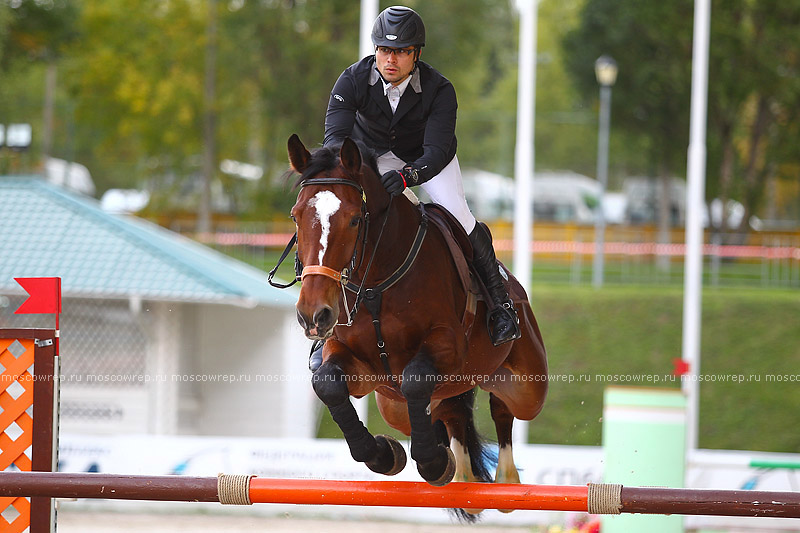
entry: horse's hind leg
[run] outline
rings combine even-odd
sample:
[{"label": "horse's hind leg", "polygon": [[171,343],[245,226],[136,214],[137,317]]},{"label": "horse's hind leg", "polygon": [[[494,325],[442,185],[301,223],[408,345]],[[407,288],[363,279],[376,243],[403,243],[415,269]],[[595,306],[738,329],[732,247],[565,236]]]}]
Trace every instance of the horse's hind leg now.
[{"label": "horse's hind leg", "polygon": [[498,463],[495,481],[498,483],[520,483],[519,474],[513,459],[512,442],[512,430],[514,418],[505,403],[498,398],[494,394],[490,394],[490,405],[491,415],[496,427],[499,451],[498,456]]},{"label": "horse's hind leg", "polygon": [[[487,464],[487,456],[483,440],[478,434],[474,424],[473,409],[475,390],[473,389],[455,397],[443,400],[436,408],[433,413],[434,417],[444,422],[449,440],[450,448],[455,457],[456,465],[454,481],[467,482],[491,482],[491,476]],[[480,514],[483,509],[475,508],[466,508],[465,512],[472,515]]]},{"label": "horse's hind leg", "polygon": [[351,402],[345,372],[335,363],[327,360],[313,373],[312,384],[316,394],[328,408],[334,420],[341,429],[354,460],[365,463],[372,471],[392,476],[402,470],[406,462],[405,452],[400,444],[390,437],[384,436],[373,437],[360,420]]},{"label": "horse's hind leg", "polygon": [[487,482],[492,480],[485,462],[485,453],[483,441],[478,434],[474,424],[473,409],[475,390],[473,389],[455,397],[442,400],[433,412],[434,417],[444,422],[450,447],[456,459],[456,471],[454,477],[454,481],[475,482]]},{"label": "horse's hind leg", "polygon": [[[499,449],[498,456],[498,461],[495,479],[496,483],[520,483],[519,473],[515,464],[513,456],[512,443],[512,430],[514,417],[504,402],[503,402],[493,394],[490,394],[490,405],[491,415],[496,428]],[[507,513],[514,509],[503,510],[499,511]]]}]

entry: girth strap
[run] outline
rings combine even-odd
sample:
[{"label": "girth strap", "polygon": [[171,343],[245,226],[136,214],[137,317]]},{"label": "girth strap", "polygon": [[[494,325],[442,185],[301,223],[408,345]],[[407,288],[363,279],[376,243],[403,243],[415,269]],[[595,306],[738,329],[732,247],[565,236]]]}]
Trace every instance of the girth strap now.
[{"label": "girth strap", "polygon": [[377,345],[382,364],[387,376],[397,385],[397,381],[391,370],[388,359],[388,354],[385,348],[385,342],[382,335],[380,320],[380,316],[382,297],[382,293],[368,288],[364,293],[363,300],[365,306],[372,316],[372,322],[376,333]]}]

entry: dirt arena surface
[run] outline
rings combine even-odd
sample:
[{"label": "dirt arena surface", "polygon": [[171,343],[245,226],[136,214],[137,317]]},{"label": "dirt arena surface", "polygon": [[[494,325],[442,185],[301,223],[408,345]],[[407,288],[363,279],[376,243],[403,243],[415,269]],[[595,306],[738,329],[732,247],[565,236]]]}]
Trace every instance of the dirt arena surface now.
[{"label": "dirt arena surface", "polygon": [[217,515],[143,514],[62,511],[58,512],[58,533],[190,533],[204,532],[241,533],[268,532],[273,533],[352,533],[357,530],[366,531],[377,531],[381,533],[448,533],[463,532],[467,526],[477,533],[530,533],[542,530],[530,527],[507,527],[474,525],[470,526],[454,524],[442,525],[389,522],[379,521],[344,521],[337,519],[326,520],[299,518],[221,516]]}]

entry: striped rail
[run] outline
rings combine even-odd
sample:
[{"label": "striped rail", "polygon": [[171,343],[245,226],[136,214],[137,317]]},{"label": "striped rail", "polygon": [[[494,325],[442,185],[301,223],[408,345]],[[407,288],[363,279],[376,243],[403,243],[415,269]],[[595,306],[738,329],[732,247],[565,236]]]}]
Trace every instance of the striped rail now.
[{"label": "striped rail", "polygon": [[800,518],[800,493],[735,490],[714,490],[638,487],[604,484],[591,484],[587,486],[559,486],[454,482],[444,487],[434,487],[422,482],[386,481],[350,481],[260,478],[251,476],[221,475],[217,477],[107,475],[102,474],[26,472],[0,472],[0,497],[100,498],[105,499],[216,502],[228,504],[250,504],[254,503],[501,509],[572,511],[606,514],[630,513],[775,517]]}]

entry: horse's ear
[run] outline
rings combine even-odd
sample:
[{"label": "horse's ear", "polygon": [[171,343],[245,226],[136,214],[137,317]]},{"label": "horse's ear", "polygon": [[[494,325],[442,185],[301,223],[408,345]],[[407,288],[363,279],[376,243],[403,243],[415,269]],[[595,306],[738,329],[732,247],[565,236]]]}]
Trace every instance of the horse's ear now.
[{"label": "horse's ear", "polygon": [[342,144],[340,152],[340,157],[342,164],[347,171],[352,174],[356,174],[360,172],[362,164],[362,160],[360,151],[356,143],[347,136]]},{"label": "horse's ear", "polygon": [[288,141],[288,151],[290,163],[293,169],[297,172],[302,174],[304,170],[308,167],[311,157],[311,155],[305,147],[297,134],[292,134]]}]

